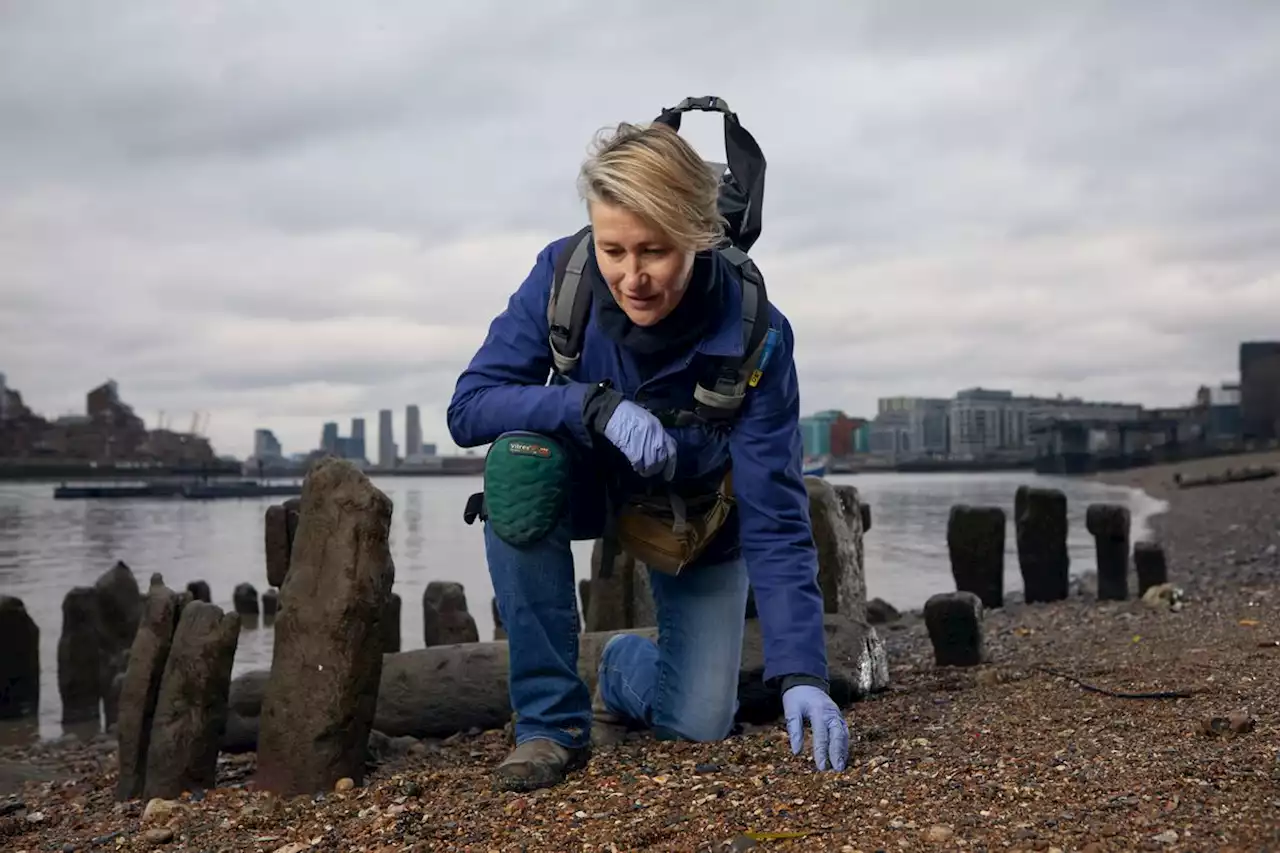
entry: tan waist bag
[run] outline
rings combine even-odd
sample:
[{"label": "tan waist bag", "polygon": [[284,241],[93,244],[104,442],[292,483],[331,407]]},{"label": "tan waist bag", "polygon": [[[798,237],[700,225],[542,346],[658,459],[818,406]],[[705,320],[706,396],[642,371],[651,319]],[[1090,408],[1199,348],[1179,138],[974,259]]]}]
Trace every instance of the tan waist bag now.
[{"label": "tan waist bag", "polygon": [[700,555],[723,525],[733,505],[732,474],[729,470],[716,491],[708,497],[691,500],[674,494],[634,496],[621,507],[616,520],[616,530],[619,546],[638,561],[656,570],[675,575]]}]

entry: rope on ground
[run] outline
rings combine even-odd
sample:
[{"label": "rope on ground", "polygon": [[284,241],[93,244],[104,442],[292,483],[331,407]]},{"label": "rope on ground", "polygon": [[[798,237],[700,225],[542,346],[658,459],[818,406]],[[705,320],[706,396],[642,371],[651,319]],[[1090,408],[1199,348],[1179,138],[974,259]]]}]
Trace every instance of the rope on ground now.
[{"label": "rope on ground", "polygon": [[1085,690],[1120,699],[1168,699],[1191,698],[1193,694],[1189,691],[1164,691],[1131,693],[1114,691],[1087,683],[1076,677],[1047,667],[1037,666],[1035,670],[1073,682]]}]

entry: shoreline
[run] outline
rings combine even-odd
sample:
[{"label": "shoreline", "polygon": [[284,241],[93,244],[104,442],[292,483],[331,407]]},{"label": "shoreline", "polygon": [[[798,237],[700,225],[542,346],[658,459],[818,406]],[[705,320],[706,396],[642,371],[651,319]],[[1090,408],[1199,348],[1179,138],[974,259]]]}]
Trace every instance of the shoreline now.
[{"label": "shoreline", "polygon": [[[849,766],[844,774],[816,773],[808,752],[792,757],[781,723],[708,744],[658,743],[643,738],[597,751],[589,767],[556,789],[524,795],[491,792],[487,774],[508,748],[500,731],[419,744],[384,761],[351,793],[284,799],[251,790],[253,754],[221,756],[218,788],[179,802],[161,850],[276,850],[297,841],[297,850],[364,849],[379,851],[484,850],[707,850],[749,831],[813,833],[805,837],[756,842],[769,850],[954,849],[961,840],[966,850],[1255,850],[1280,844],[1280,604],[1280,483],[1273,480],[1178,491],[1169,478],[1195,463],[1099,475],[1104,482],[1141,489],[1166,505],[1150,519],[1153,535],[1167,550],[1171,583],[1188,595],[1180,610],[1129,601],[1098,602],[1089,577],[1078,578],[1067,601],[1029,606],[1015,601],[985,614],[984,637],[991,662],[972,668],[936,668],[923,620],[915,613],[878,628],[890,655],[891,687],[847,710],[853,736]],[[24,751],[0,749],[0,767],[20,761],[32,779],[19,798],[26,808],[10,810],[0,792],[0,846],[12,850],[89,849],[96,838],[123,849],[149,849],[140,801],[116,805],[111,796],[115,759],[110,738],[84,744],[54,743]],[[1125,699],[1083,688],[1073,678],[1099,690],[1139,693],[1188,692],[1189,699]],[[1238,458],[1215,461],[1224,468],[1259,462]],[[1236,715],[1240,730],[1214,728]]]}]

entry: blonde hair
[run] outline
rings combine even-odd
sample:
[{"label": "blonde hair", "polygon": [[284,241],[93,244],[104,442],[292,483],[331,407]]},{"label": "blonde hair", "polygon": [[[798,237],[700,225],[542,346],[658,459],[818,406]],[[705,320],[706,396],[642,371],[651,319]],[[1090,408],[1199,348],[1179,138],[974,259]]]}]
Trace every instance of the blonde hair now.
[{"label": "blonde hair", "polygon": [[645,126],[623,122],[611,133],[603,131],[593,152],[580,168],[579,192],[586,203],[599,202],[619,206],[653,225],[684,250],[700,251],[715,248],[723,243],[726,223],[717,207],[718,177],[687,141],[667,125],[656,123]]}]

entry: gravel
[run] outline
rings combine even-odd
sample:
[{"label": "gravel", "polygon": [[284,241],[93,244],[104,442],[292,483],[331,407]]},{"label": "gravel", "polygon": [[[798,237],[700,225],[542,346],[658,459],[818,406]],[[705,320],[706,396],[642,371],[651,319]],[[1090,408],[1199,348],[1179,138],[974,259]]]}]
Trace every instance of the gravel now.
[{"label": "gravel", "polygon": [[[753,730],[715,744],[670,744],[641,739],[598,751],[588,768],[557,788],[524,795],[492,791],[487,773],[508,749],[500,731],[402,752],[378,767],[364,787],[284,800],[252,789],[253,755],[220,757],[218,787],[167,803],[113,802],[114,755],[106,738],[0,749],[0,767],[27,767],[20,789],[0,796],[0,848],[8,851],[177,850],[186,851],[430,851],[951,850],[981,851],[1258,850],[1280,846],[1280,557],[1280,485],[1273,480],[1175,492],[1167,487],[1171,469],[1120,474],[1170,501],[1170,511],[1153,522],[1169,556],[1170,580],[1186,593],[1180,610],[1136,601],[1099,603],[1088,578],[1074,585],[1070,599],[1049,605],[1011,604],[986,615],[985,630],[992,663],[968,668],[936,668],[919,612],[880,626],[891,654],[893,687],[849,710],[854,737],[849,768],[842,774],[814,772],[810,755],[791,756],[782,726]],[[1100,692],[1191,694],[1180,699],[1127,699]]]}]

